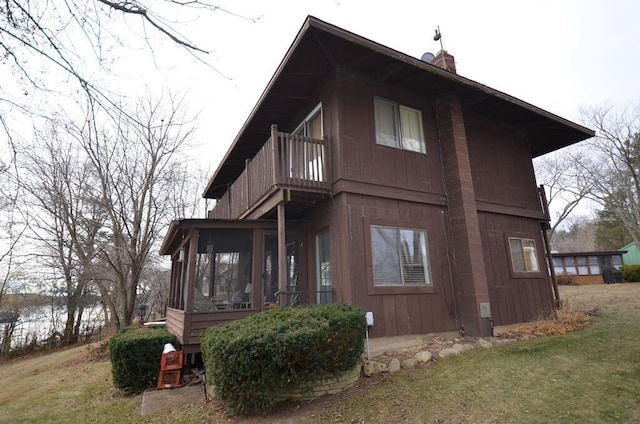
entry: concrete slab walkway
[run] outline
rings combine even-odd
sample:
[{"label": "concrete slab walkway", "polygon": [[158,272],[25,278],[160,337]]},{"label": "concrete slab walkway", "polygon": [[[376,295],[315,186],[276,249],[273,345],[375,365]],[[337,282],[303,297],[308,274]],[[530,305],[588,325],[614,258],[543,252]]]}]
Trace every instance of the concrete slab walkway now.
[{"label": "concrete slab walkway", "polygon": [[194,385],[171,389],[155,390],[148,390],[143,393],[142,402],[142,415],[152,414],[156,412],[191,404],[199,402],[204,402],[204,392],[202,384]]}]

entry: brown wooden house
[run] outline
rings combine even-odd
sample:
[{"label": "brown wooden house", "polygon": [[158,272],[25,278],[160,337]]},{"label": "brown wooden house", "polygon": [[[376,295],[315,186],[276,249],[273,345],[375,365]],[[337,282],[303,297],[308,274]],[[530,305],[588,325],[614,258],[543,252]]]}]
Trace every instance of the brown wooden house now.
[{"label": "brown wooden house", "polygon": [[167,325],[188,351],[197,352],[201,330],[217,323],[240,318],[276,305],[341,302],[357,305],[375,314],[371,337],[422,334],[458,330],[470,335],[490,335],[491,326],[528,321],[555,307],[557,294],[550,275],[548,250],[541,229],[549,224],[545,201],[536,186],[532,158],[594,136],[592,131],[510,96],[456,74],[454,58],[443,51],[429,64],[309,16],[206,188],[203,196],[218,200],[206,219],[173,221],[160,252],[172,256],[173,266]]}]

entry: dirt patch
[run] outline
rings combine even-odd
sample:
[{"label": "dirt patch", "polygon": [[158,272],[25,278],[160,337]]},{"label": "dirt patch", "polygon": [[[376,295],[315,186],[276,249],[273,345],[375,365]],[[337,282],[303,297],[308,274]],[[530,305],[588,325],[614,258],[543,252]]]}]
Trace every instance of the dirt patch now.
[{"label": "dirt patch", "polygon": [[235,417],[229,414],[226,403],[220,400],[214,399],[209,401],[204,407],[212,410],[216,412],[216,416],[220,415],[226,415],[227,422],[234,423],[260,424],[264,423],[269,424],[277,424],[295,423],[299,422],[304,418],[312,418],[328,407],[365,394],[374,386],[389,377],[385,374],[379,374],[372,377],[362,377],[356,384],[346,391],[334,395],[326,396],[309,401],[297,402],[288,401],[279,403],[274,411],[267,415],[261,415],[246,417]]}]

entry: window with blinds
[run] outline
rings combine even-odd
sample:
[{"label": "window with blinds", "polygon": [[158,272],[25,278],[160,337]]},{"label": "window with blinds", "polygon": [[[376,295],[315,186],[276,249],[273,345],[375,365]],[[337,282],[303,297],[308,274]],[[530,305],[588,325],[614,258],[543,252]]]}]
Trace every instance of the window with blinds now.
[{"label": "window with blinds", "polygon": [[379,286],[431,285],[428,257],[426,230],[376,226],[371,226],[372,257],[374,285]]}]

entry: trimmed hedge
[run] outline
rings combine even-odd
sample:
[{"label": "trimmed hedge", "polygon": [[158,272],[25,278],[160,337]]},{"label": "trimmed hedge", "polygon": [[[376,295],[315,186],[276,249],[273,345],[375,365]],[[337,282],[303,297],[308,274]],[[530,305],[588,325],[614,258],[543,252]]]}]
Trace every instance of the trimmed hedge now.
[{"label": "trimmed hedge", "polygon": [[640,265],[624,265],[620,267],[620,268],[624,281],[629,282],[640,282]]},{"label": "trimmed hedge", "polygon": [[277,308],[253,315],[247,318],[207,329],[201,338],[201,347],[208,380],[215,386],[216,396],[226,401],[231,412],[237,415],[269,412],[278,403],[278,394],[295,389],[310,392],[313,388],[308,386],[310,381],[322,379],[352,369],[358,362],[363,352],[366,323],[364,309],[342,304],[338,305],[318,305],[290,308]]},{"label": "trimmed hedge", "polygon": [[138,393],[156,385],[160,369],[160,362],[164,345],[171,342],[176,347],[178,342],[176,336],[171,334],[164,328],[130,327],[122,328],[119,333],[112,337],[109,343],[109,354],[112,367],[112,374],[115,387],[127,393]]}]

